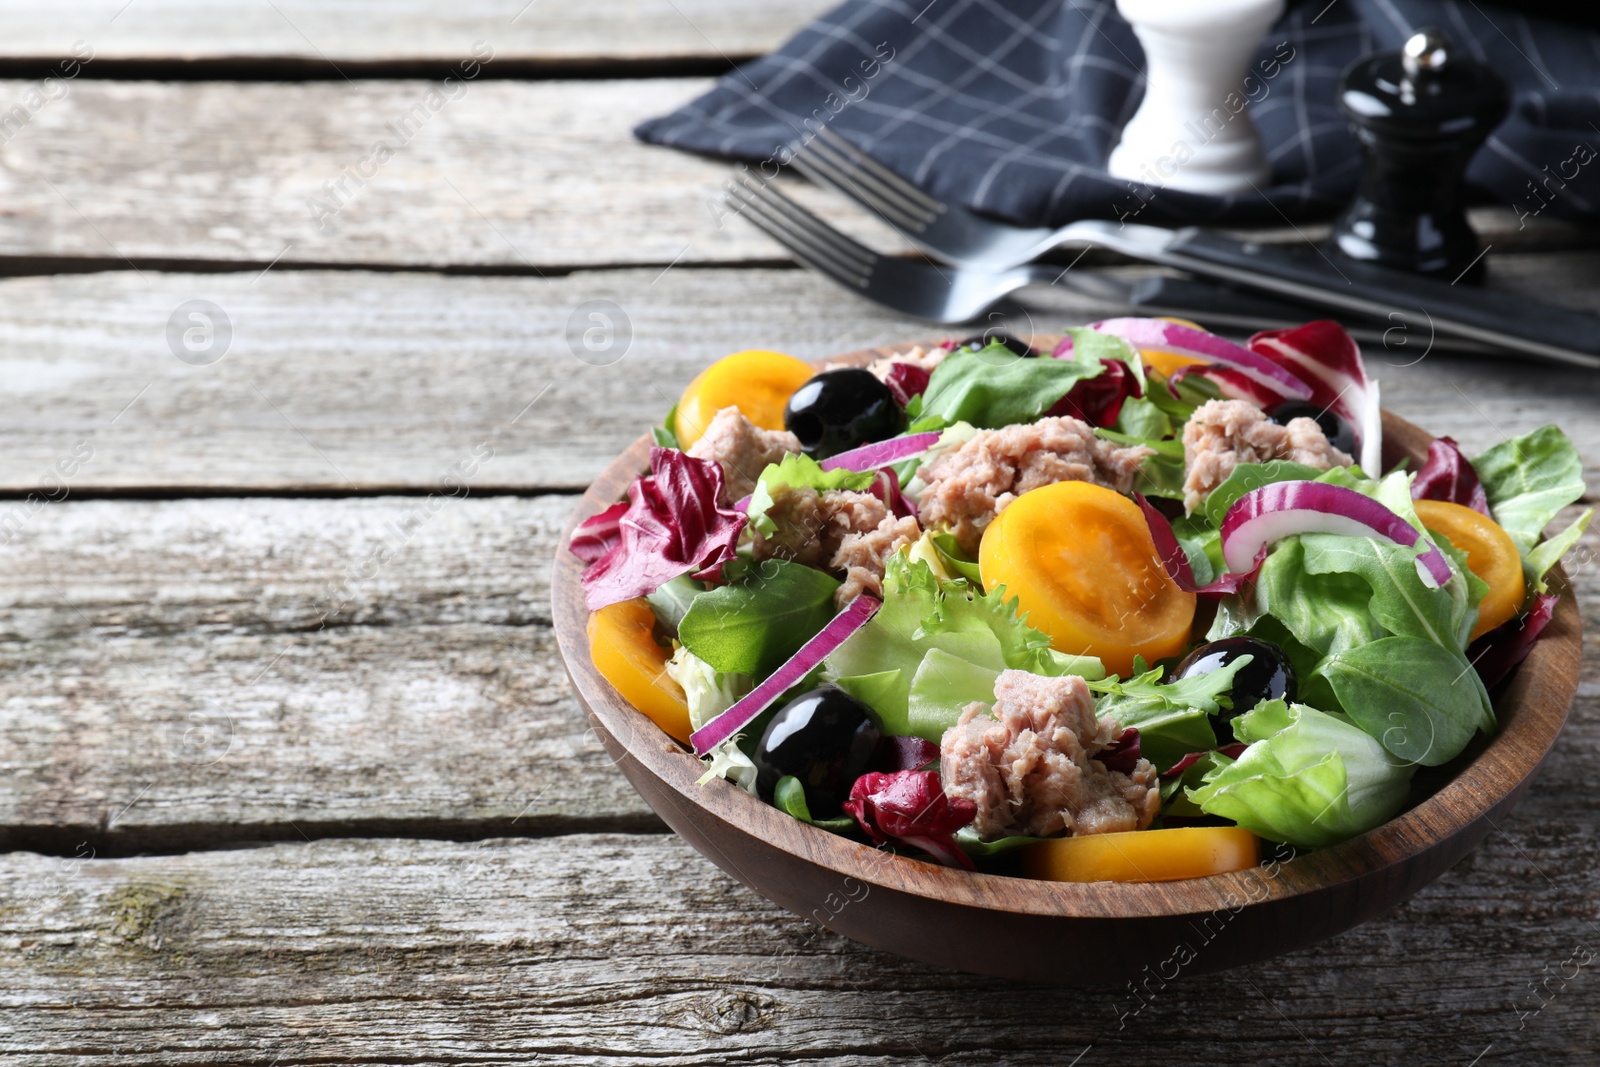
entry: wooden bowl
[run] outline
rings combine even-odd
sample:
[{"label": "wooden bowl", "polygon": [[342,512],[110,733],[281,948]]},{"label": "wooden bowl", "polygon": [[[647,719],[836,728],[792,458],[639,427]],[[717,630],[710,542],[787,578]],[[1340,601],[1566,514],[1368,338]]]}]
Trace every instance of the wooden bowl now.
[{"label": "wooden bowl", "polygon": [[[1204,973],[1272,957],[1326,939],[1408,899],[1466,855],[1512,809],[1553,746],[1576,690],[1581,650],[1581,617],[1564,573],[1555,578],[1562,597],[1549,628],[1495,702],[1502,727],[1496,737],[1437,792],[1383,826],[1354,839],[1274,865],[1182,882],[1071,884],[961,871],[880,851],[800,822],[719,779],[697,786],[703,765],[622,698],[597,672],[588,654],[580,561],[563,547],[554,565],[552,603],[559,647],[578,698],[619,769],[668,825],[726,872],[769,900],[857,941],[937,966],[1023,980],[1086,984],[1135,980],[1152,992],[1181,973]],[[646,469],[650,442],[642,437],[607,468],[585,494],[567,530],[622,497],[630,481]],[[1432,436],[1386,411],[1384,418],[1386,466],[1407,454],[1420,462]],[[828,362],[862,363],[898,348],[855,353]]]}]

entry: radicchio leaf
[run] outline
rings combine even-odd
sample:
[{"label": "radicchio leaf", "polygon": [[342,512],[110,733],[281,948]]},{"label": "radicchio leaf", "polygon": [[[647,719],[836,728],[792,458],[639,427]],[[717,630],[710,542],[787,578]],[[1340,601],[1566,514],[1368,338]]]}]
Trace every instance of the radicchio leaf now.
[{"label": "radicchio leaf", "polygon": [[651,475],[639,477],[628,489],[628,501],[614,505],[583,523],[575,530],[569,548],[590,564],[581,578],[590,611],[652,592],[664,583],[683,574],[710,581],[719,580],[722,564],[732,559],[746,517],[717,503],[723,488],[723,473],[717,462],[698,459],[676,449],[656,447],[650,451]]},{"label": "radicchio leaf", "polygon": [[1122,360],[1102,358],[1103,372],[1095,377],[1078,381],[1066,395],[1046,412],[1046,416],[1071,416],[1098,428],[1114,426],[1127,397],[1143,397],[1142,386]]},{"label": "radicchio leaf", "polygon": [[1140,734],[1137,728],[1129,727],[1109,746],[1097,753],[1093,758],[1099,761],[1107,770],[1132,775],[1141,757],[1140,750]]},{"label": "radicchio leaf", "polygon": [[1411,492],[1413,499],[1439,500],[1464,505],[1486,516],[1490,515],[1487,497],[1475,469],[1452,438],[1446,436],[1434,440],[1430,443],[1426,461],[1418,471],[1413,481]]},{"label": "radicchio leaf", "polygon": [[1493,687],[1503,680],[1521,663],[1552,619],[1559,596],[1553,593],[1532,595],[1527,609],[1523,614],[1480,636],[1468,649],[1467,656],[1476,669],[1485,687]]},{"label": "radicchio leaf", "polygon": [[[1169,779],[1179,777],[1202,757],[1209,754],[1208,750],[1190,752],[1182,757],[1178,762],[1159,775],[1163,779]],[[1230,759],[1238,759],[1248,746],[1241,743],[1233,743],[1213,750]]]},{"label": "radicchio leaf", "polygon": [[1260,558],[1249,571],[1241,573],[1225,572],[1208,585],[1201,586],[1196,583],[1190,563],[1167,518],[1141,494],[1135,493],[1134,497],[1145,517],[1154,546],[1169,577],[1182,591],[1209,598],[1217,598],[1236,592],[1245,584],[1253,580],[1259,568]]},{"label": "radicchio leaf", "polygon": [[1293,329],[1259,332],[1248,340],[1249,349],[1283,367],[1311,387],[1311,402],[1328,408],[1350,420],[1360,440],[1359,464],[1371,478],[1381,475],[1382,426],[1377,383],[1368,379],[1357,342],[1338,324],[1329,320],[1317,320]]},{"label": "radicchio leaf", "polygon": [[902,770],[890,773],[869,772],[857,779],[843,806],[875,844],[897,843],[913,846],[928,854],[944,865],[974,870],[974,863],[955,843],[954,832],[972,821],[977,813],[975,803],[962,798],[950,798],[943,792],[939,774],[933,771]]},{"label": "radicchio leaf", "polygon": [[892,361],[889,366],[883,380],[898,404],[903,408],[908,405],[913,397],[920,395],[927,390],[931,376],[929,371],[914,363],[899,361]]},{"label": "radicchio leaf", "polygon": [[602,558],[621,542],[621,519],[630,506],[626,500],[616,503],[579,525],[574,531],[569,546],[571,552],[587,563],[593,563]]},{"label": "radicchio leaf", "polygon": [[892,468],[885,467],[878,471],[876,479],[866,491],[881,500],[896,518],[917,517],[916,505],[902,492],[898,477]]}]

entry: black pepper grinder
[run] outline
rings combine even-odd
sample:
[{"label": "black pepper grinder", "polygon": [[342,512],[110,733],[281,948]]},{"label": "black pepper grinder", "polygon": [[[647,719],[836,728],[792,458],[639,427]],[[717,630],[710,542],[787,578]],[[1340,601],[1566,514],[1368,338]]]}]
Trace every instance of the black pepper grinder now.
[{"label": "black pepper grinder", "polygon": [[1479,243],[1465,216],[1463,204],[1464,171],[1472,155],[1510,110],[1510,91],[1505,81],[1492,68],[1457,52],[1441,32],[1430,28],[1411,36],[1400,50],[1376,53],[1356,61],[1341,76],[1338,101],[1363,149],[1364,167],[1356,198],[1334,224],[1334,246],[1350,258],[1451,280],[1477,280],[1484,273]]}]

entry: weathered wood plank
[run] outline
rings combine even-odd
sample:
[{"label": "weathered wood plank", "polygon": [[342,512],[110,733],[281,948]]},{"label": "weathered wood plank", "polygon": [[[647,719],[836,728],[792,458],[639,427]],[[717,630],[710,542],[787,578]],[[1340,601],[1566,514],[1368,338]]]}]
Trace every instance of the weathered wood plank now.
[{"label": "weathered wood plank", "polygon": [[[443,89],[435,80],[239,84],[78,80],[63,99],[45,101],[5,140],[0,194],[8,208],[0,223],[0,265],[15,270],[91,265],[258,264],[330,264],[538,271],[584,266],[769,260],[783,256],[779,248],[742,220],[719,220],[710,205],[730,170],[728,164],[638,143],[632,126],[705,91],[707,79],[554,82],[472,81]],[[0,101],[24,98],[32,83],[0,80]],[[851,218],[853,209],[832,206],[820,191],[804,189],[836,218]]]},{"label": "weathered wood plank", "polygon": [[[11,854],[0,861],[0,1050],[19,1065],[336,1063],[771,1064],[799,1061],[858,1066],[908,1062],[1028,1065],[1118,1063],[1589,1063],[1600,1012],[1592,961],[1595,951],[1593,833],[1552,831],[1531,804],[1474,856],[1408,905],[1324,945],[1247,969],[1199,978],[1152,975],[1142,1002],[1128,988],[1059,989],[942,973],[855,945],[761,901],[671,837],[587,836],[464,844],[405,841],[334,841],[158,858],[77,861]],[[1063,948],[1062,968],[1094,967]]]},{"label": "weathered wood plank", "polygon": [[[531,272],[608,265],[770,261],[788,257],[754,227],[713,207],[729,164],[641,144],[631,135],[632,126],[694,97],[710,83],[701,79],[558,82],[472,81],[440,91],[440,80],[285,83],[79,81],[6,126],[0,175],[0,267],[12,272],[137,265],[149,268],[337,265]],[[827,216],[888,250],[906,247],[888,227],[806,183],[783,178],[784,186]],[[33,83],[0,80],[0,101],[25,99]],[[1303,231],[1284,229],[1262,238],[1299,241]],[[1515,245],[1515,231],[1496,237],[1502,251]]]},{"label": "weathered wood plank", "polygon": [[[548,570],[572,497],[518,498],[429,499],[94,501],[49,505],[13,531],[0,575],[0,845],[70,854],[81,842],[122,855],[240,841],[366,834],[455,837],[660,825],[607,760],[571,695],[548,623]],[[1540,788],[1571,809],[1560,824],[1600,816],[1600,801],[1584,783],[1600,750],[1600,661],[1592,661],[1567,733]],[[1600,620],[1600,530],[1575,549],[1572,567],[1591,630]]]},{"label": "weathered wood plank", "polygon": [[572,502],[565,498],[418,499],[93,502],[54,505],[17,529],[5,555],[0,621],[0,844],[69,851],[82,841],[123,853],[225,842],[356,833],[447,837],[550,832],[581,826],[655,828],[659,823],[610,764],[571,696],[548,623],[548,560]]},{"label": "weathered wood plank", "polygon": [[[546,279],[323,272],[203,275],[111,273],[0,280],[0,320],[12,325],[0,364],[0,491],[101,492],[283,491],[370,492],[437,488],[479,449],[491,450],[471,480],[475,490],[581,489],[622,448],[666,412],[688,381],[712,360],[741,347],[775,347],[808,359],[857,348],[943,336],[944,330],[877,311],[818,276],[795,270],[678,269],[603,271]],[[1600,487],[1599,379],[1588,373],[1432,352],[1417,362],[1426,338],[1368,353],[1389,407],[1435,432],[1453,434],[1472,451],[1553,420],[1573,435]],[[1577,287],[1594,278],[1596,258],[1587,252],[1504,259],[1500,283],[1521,292],[1558,291],[1600,309],[1600,286]],[[218,363],[196,367],[174,357],[165,333],[177,308],[196,298],[219,304],[232,326],[232,344]],[[622,306],[633,334],[625,351],[591,354],[582,346],[580,305],[601,298]],[[1067,293],[1043,293],[1028,325],[1043,331],[1104,316],[1114,309]],[[567,339],[568,326],[580,332],[576,356]],[[93,452],[74,464],[74,447]]]},{"label": "weathered wood plank", "polygon": [[766,52],[831,5],[825,0],[590,0],[577,4],[554,4],[539,0],[478,0],[441,4],[428,0],[328,3],[300,0],[220,5],[204,0],[80,0],[69,5],[7,0],[0,4],[0,22],[8,27],[0,59],[58,59],[69,56],[75,40],[90,43],[95,61],[297,60],[359,74],[364,64],[404,61],[456,61],[479,39],[491,43],[499,60],[538,62],[635,59],[743,57]]}]

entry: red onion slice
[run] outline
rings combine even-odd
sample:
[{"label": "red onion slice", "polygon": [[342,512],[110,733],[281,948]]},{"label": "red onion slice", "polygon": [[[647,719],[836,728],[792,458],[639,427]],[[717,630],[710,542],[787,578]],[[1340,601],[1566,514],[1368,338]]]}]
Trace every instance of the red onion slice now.
[{"label": "red onion slice", "polygon": [[860,472],[871,470],[909,458],[925,451],[936,443],[941,435],[941,431],[930,431],[867,444],[833,456],[819,463],[824,472],[842,468]]},{"label": "red onion slice", "polygon": [[1232,573],[1253,570],[1272,543],[1286,537],[1306,533],[1327,533],[1358,537],[1381,537],[1409,548],[1421,543],[1425,549],[1417,559],[1418,572],[1429,585],[1443,586],[1454,574],[1443,554],[1407,521],[1372,498],[1345,487],[1311,481],[1289,481],[1268,485],[1245,494],[1230,508],[1220,529],[1224,561]]},{"label": "red onion slice", "polygon": [[871,619],[882,603],[876,599],[862,594],[857,597],[816,635],[809,640],[787,661],[727,710],[690,736],[691,745],[696,755],[703,755],[747,725],[788,689],[802,680],[833,651]]},{"label": "red onion slice", "polygon": [[1255,577],[1254,567],[1247,573],[1225,573],[1206,586],[1197,585],[1186,554],[1166,517],[1141,494],[1135,493],[1134,498],[1144,515],[1157,553],[1170,579],[1183,591],[1210,598],[1215,598],[1238,591],[1241,586]]},{"label": "red onion slice", "polygon": [[1272,360],[1208,332],[1161,319],[1128,317],[1105,320],[1091,324],[1090,328],[1122,338],[1137,348],[1153,348],[1226,366],[1283,398],[1310,399],[1313,390],[1302,379]]}]

